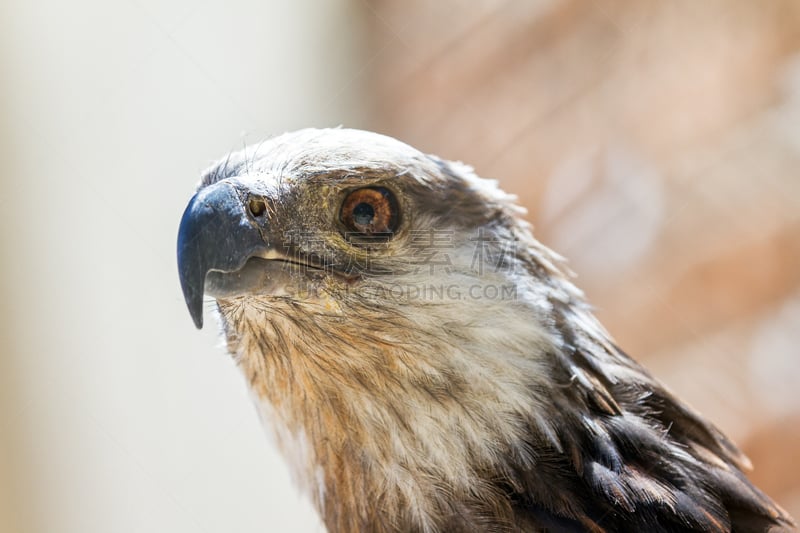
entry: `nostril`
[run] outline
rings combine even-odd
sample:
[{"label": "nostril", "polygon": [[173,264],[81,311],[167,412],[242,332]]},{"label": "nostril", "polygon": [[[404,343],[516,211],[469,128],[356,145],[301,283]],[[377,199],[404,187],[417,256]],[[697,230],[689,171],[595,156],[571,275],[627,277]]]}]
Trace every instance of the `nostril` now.
[{"label": "nostril", "polygon": [[251,197],[248,202],[248,208],[250,213],[255,217],[260,217],[265,213],[266,209],[266,204],[264,200],[260,198],[255,197]]}]

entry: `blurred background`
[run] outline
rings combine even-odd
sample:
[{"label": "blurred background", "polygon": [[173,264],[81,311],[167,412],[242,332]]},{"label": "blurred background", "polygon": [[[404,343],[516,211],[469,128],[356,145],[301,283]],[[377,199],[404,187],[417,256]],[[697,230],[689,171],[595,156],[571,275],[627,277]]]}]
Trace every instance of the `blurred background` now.
[{"label": "blurred background", "polygon": [[751,478],[800,518],[800,27],[800,4],[795,0],[618,1],[608,0],[277,1],[7,0],[0,4],[0,411],[0,531],[28,533],[321,531],[318,519],[292,485],[286,468],[263,433],[243,382],[212,327],[196,332],[182,301],[174,258],[177,223],[203,168],[219,157],[270,135],[301,127],[342,125],[377,130],[449,159],[463,160],[519,196],[540,239],[566,256],[605,324],[623,347],[735,439],[756,464]]}]

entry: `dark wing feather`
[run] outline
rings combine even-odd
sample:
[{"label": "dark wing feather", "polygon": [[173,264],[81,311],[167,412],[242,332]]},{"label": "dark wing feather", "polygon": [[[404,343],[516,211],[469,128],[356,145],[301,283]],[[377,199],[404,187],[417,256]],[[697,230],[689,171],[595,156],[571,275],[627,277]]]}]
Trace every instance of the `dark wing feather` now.
[{"label": "dark wing feather", "polygon": [[748,480],[741,470],[749,465],[745,456],[715,427],[678,400],[629,357],[615,347],[584,305],[553,302],[557,318],[556,328],[563,341],[563,351],[552,356],[553,374],[557,380],[553,405],[562,418],[557,425],[557,442],[534,436],[530,444],[540,452],[535,467],[517,471],[514,485],[525,487],[512,497],[518,524],[531,524],[543,531],[655,531],[758,532],[792,530],[791,518]]}]

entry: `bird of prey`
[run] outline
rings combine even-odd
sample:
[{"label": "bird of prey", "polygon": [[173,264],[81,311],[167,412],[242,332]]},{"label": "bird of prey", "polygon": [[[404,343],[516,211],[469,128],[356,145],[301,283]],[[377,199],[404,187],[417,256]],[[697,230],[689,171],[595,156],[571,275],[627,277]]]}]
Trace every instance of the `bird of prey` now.
[{"label": "bird of prey", "polygon": [[178,267],[186,303],[197,327],[202,327],[204,294],[213,297],[230,354],[238,363],[301,488],[308,493],[330,532],[584,531],[589,532],[753,532],[794,530],[792,518],[744,476],[749,461],[722,432],[679,399],[613,342],[573,283],[561,257],[536,241],[514,198],[465,165],[425,154],[391,137],[349,129],[307,129],[278,136],[226,158],[206,171],[179,224]]}]

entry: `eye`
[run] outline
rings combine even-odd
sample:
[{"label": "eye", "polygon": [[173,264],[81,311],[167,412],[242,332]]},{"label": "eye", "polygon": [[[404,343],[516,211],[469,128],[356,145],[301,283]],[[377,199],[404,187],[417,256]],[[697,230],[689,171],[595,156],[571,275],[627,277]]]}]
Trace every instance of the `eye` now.
[{"label": "eye", "polygon": [[394,196],[388,189],[380,187],[368,187],[351,191],[345,198],[340,211],[340,220],[348,231],[366,237],[382,239],[389,239],[397,229],[399,222],[398,204]]}]

